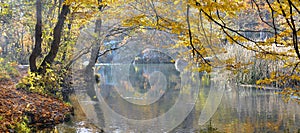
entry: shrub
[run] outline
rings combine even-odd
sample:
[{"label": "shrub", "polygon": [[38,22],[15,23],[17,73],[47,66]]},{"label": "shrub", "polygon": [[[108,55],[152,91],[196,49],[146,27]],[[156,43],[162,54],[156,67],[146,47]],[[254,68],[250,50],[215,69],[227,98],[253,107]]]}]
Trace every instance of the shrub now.
[{"label": "shrub", "polygon": [[28,121],[27,117],[25,117],[24,116],[23,121],[17,123],[14,129],[15,129],[16,132],[23,133],[30,133],[31,131],[31,130],[28,126],[27,120]]},{"label": "shrub", "polygon": [[37,73],[29,72],[28,71],[29,74],[23,78],[21,80],[17,85],[17,88],[22,89],[24,89],[30,92],[35,92],[40,94],[53,96],[62,100],[63,98],[62,89],[61,85],[63,82],[64,71],[60,71],[53,69],[46,69],[46,73],[41,75]]},{"label": "shrub", "polygon": [[16,65],[17,67],[17,63],[15,62],[10,62],[3,58],[0,58],[0,81],[1,81],[5,80],[4,81],[8,80],[12,78],[14,78],[20,75],[18,71],[15,67]]}]

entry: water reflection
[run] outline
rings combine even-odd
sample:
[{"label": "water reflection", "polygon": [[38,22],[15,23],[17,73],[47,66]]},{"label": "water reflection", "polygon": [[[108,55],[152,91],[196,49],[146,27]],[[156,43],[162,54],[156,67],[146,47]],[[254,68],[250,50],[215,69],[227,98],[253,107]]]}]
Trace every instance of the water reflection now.
[{"label": "water reflection", "polygon": [[213,123],[219,128],[227,132],[281,132],[286,131],[299,132],[300,122],[299,124],[300,116],[300,107],[297,103],[293,102],[288,103],[284,103],[280,97],[280,96],[275,94],[275,91],[269,90],[270,91],[263,90],[259,90],[255,88],[247,88],[239,87],[238,89],[231,91],[225,93],[219,110],[212,119],[212,123]]},{"label": "water reflection", "polygon": [[[121,127],[118,125],[127,125],[121,128],[127,128],[126,132],[130,131],[137,132],[145,132],[145,130],[149,130],[149,132],[166,132],[180,124],[190,112],[192,109],[196,100],[198,92],[198,88],[195,89],[191,86],[197,86],[196,84],[200,81],[198,75],[193,75],[192,73],[186,72],[179,73],[175,68],[174,64],[140,64],[136,65],[125,65],[111,66],[113,71],[113,85],[105,84],[106,80],[102,83],[97,91],[98,92],[97,96],[103,104],[105,120],[107,127]],[[184,77],[193,76],[193,81],[187,78],[183,78]],[[127,74],[126,69],[130,69]],[[150,86],[144,85],[146,84],[150,84]]]},{"label": "water reflection", "polygon": [[[101,83],[98,89],[96,89],[96,93],[101,95],[102,99],[99,104],[107,103],[110,108],[117,113],[128,118],[138,120],[146,120],[155,118],[164,114],[175,104],[180,94],[185,94],[185,98],[194,97],[196,93],[198,98],[195,106],[184,121],[170,132],[300,132],[300,106],[294,102],[284,103],[281,99],[279,95],[276,95],[274,90],[259,90],[255,88],[251,88],[239,87],[225,83],[223,83],[215,79],[213,80],[207,75],[202,76],[200,80],[201,82],[199,93],[193,92],[193,89],[185,89],[181,90],[177,88],[180,84],[179,73],[166,70],[161,69],[157,66],[155,67],[148,66],[146,67],[138,65],[136,69],[133,65],[130,69],[132,75],[126,80],[131,82],[123,82],[123,85],[127,85],[132,84],[132,86],[137,87],[137,91],[131,87],[128,87],[126,93],[121,95],[116,89],[114,85],[121,82],[112,80],[111,66],[105,65],[99,69],[99,73],[102,74],[102,78]],[[127,100],[131,98],[125,96],[134,96],[136,92],[144,94],[151,90],[152,87],[144,84],[150,84],[149,79],[151,72],[156,72],[153,68],[157,68],[165,74],[167,78],[168,84],[166,89],[162,96],[159,100],[150,104],[152,106],[143,106],[134,104]],[[158,129],[155,127],[160,127],[163,122],[161,121],[157,121],[143,127],[132,125],[134,123],[121,119],[108,119],[108,117],[114,117],[105,110],[103,115],[106,123],[103,128],[109,132],[143,132],[164,131],[164,129]],[[221,102],[217,109],[216,113],[212,116],[210,120],[203,125],[199,125],[199,118],[207,101],[210,90],[213,87],[223,87],[225,88]],[[150,93],[149,97],[156,97],[160,94]],[[173,123],[175,121],[165,118],[165,122]],[[84,108],[87,110],[97,112],[97,109]],[[96,118],[98,117],[92,116],[90,116]],[[209,103],[213,104],[214,102]]]},{"label": "water reflection", "polygon": [[[213,130],[213,132],[300,132],[300,106],[295,102],[291,102],[287,103],[283,102],[280,96],[276,94],[274,90],[271,91],[261,90],[254,88],[237,87],[233,89],[225,91],[225,92],[220,105],[217,111],[208,123],[200,127],[196,121],[204,105],[204,104],[201,100],[196,104],[195,111],[189,115],[185,122],[172,131],[174,132],[209,132]],[[200,89],[199,99],[206,99],[208,92],[206,86]]]}]

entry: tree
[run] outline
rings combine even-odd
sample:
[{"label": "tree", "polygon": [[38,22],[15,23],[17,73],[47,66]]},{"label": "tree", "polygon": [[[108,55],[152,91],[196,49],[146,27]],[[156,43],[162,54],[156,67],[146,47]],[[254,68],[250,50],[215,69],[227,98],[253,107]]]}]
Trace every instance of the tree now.
[{"label": "tree", "polygon": [[49,52],[44,59],[41,64],[39,68],[36,67],[36,60],[37,56],[41,53],[41,46],[42,38],[41,40],[42,34],[42,17],[41,8],[42,4],[41,4],[40,0],[37,0],[37,15],[36,34],[35,38],[36,38],[35,46],[30,57],[30,68],[32,72],[34,72],[45,73],[45,72],[47,65],[52,64],[56,56],[59,49],[60,44],[61,40],[62,32],[66,17],[69,13],[70,12],[69,5],[63,5],[61,12],[58,17],[58,20],[54,29],[53,34],[53,40],[51,44],[51,48]]},{"label": "tree", "polygon": [[[268,75],[257,81],[257,84],[270,84],[277,83],[283,88],[287,87],[287,94],[300,95],[295,93],[299,90],[299,47],[298,49],[300,28],[299,18],[299,8],[300,2],[288,0],[279,0],[275,1],[261,0],[235,1],[230,0],[218,1],[214,1],[206,0],[202,1],[194,0],[182,1],[178,0],[174,1],[156,1],[143,2],[143,9],[135,8],[139,12],[132,18],[124,22],[124,25],[138,25],[142,28],[149,27],[164,31],[178,35],[178,41],[176,47],[181,46],[188,46],[191,53],[197,62],[202,64],[199,70],[211,71],[212,67],[221,66],[227,66],[224,68],[237,72],[248,67],[253,62],[244,62],[241,60],[237,60],[232,57],[224,59],[220,58],[226,53],[226,48],[229,44],[238,45],[242,48],[249,50],[255,53],[255,58],[266,60],[276,61],[280,68],[273,70],[269,70]],[[206,61],[205,57],[213,56],[218,59],[211,63]],[[223,43],[226,39],[229,43]],[[264,38],[262,34],[265,34]]]},{"label": "tree", "polygon": [[42,49],[41,47],[42,39],[42,4],[40,0],[36,0],[36,16],[37,20],[35,28],[35,46],[29,59],[30,69],[31,72],[37,72],[36,59],[41,53]]},{"label": "tree", "polygon": [[[260,60],[266,60],[277,63],[279,68],[269,67],[264,77],[259,77],[258,84],[275,83],[282,87],[288,87],[299,88],[299,63],[300,55],[298,46],[299,44],[299,2],[288,0],[277,0],[273,1],[263,0],[231,1],[233,0],[216,1],[206,0],[199,1],[195,0],[181,1],[159,0],[141,1],[137,0],[119,1],[104,0],[100,1],[96,0],[86,1],[64,0],[55,0],[46,4],[37,0],[36,5],[37,8],[36,12],[35,47],[30,58],[30,63],[31,71],[35,72],[44,73],[48,65],[50,66],[56,62],[62,62],[65,68],[69,68],[74,62],[84,54],[92,52],[87,70],[93,67],[99,53],[99,49],[106,51],[102,44],[110,38],[118,34],[125,33],[127,37],[135,31],[156,30],[162,31],[177,37],[177,42],[171,47],[188,47],[190,51],[186,53],[186,57],[192,56],[195,62],[201,64],[198,71],[212,71],[213,67],[222,66],[226,69],[236,72],[244,72],[249,71],[249,65],[253,64],[253,60],[246,61],[240,60],[236,57],[224,57],[230,46],[240,46],[239,49],[245,49],[253,52],[253,58]],[[72,55],[75,51],[74,46],[82,29],[90,22],[95,23],[97,27],[101,25],[93,34],[97,39],[89,46],[80,53]],[[3,11],[5,15],[1,15],[1,20],[9,20],[9,12]],[[206,60],[209,57],[213,57],[215,62],[210,62]],[[30,30],[26,29],[25,34],[33,35]],[[16,35],[6,35],[7,40],[14,40],[10,36]],[[3,28],[1,30],[8,34],[11,33]],[[41,23],[44,25],[40,31]],[[28,20],[31,17],[23,17]],[[27,28],[33,25],[28,24]],[[2,50],[6,51],[7,46]],[[47,19],[50,15],[52,19]],[[40,64],[38,67],[34,64]]]},{"label": "tree", "polygon": [[63,28],[66,17],[69,13],[70,12],[69,5],[63,5],[61,12],[58,18],[58,21],[54,29],[53,34],[53,42],[51,44],[51,48],[49,52],[42,62],[42,63],[39,69],[39,72],[44,73],[45,73],[46,66],[53,63],[56,56],[58,52],[60,45],[62,33]]}]

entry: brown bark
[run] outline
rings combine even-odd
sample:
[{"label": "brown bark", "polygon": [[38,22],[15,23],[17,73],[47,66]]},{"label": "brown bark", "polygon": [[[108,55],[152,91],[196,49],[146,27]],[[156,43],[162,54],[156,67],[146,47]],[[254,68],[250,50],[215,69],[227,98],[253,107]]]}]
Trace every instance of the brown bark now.
[{"label": "brown bark", "polygon": [[[101,44],[99,43],[101,43],[99,39],[97,39],[96,42],[97,43],[93,46],[92,47],[91,56],[89,60],[89,64],[86,66],[85,70],[87,78],[85,79],[88,81],[94,80],[94,72],[93,67],[94,67],[98,57],[99,51]],[[101,20],[99,17],[96,21],[95,26],[95,34],[96,32],[99,36],[100,35],[101,29]]]},{"label": "brown bark", "polygon": [[[101,44],[101,42],[99,38],[100,37],[102,21],[101,18],[98,18],[95,23],[95,33],[98,34],[96,41],[96,45],[95,43],[94,46],[92,46],[91,56],[89,60],[89,64],[86,66],[85,71],[85,77],[86,85],[85,87],[87,91],[87,93],[93,101],[97,101],[99,100],[95,97],[96,95],[95,89],[95,84],[98,82],[99,78],[98,76],[94,75],[94,70],[95,64],[97,61]],[[103,120],[104,116],[101,108],[99,104],[95,104],[94,107],[97,111],[97,118],[99,121],[100,126],[104,126],[105,121]]]},{"label": "brown bark", "polygon": [[36,13],[37,19],[35,29],[35,46],[31,54],[29,59],[30,69],[31,72],[37,72],[36,60],[37,58],[41,53],[42,34],[42,7],[41,0],[36,0]]},{"label": "brown bark", "polygon": [[61,12],[58,18],[58,22],[57,22],[55,27],[54,30],[54,34],[53,32],[54,37],[53,41],[51,45],[51,48],[49,52],[45,58],[44,59],[38,71],[40,73],[45,73],[45,71],[48,63],[49,64],[51,65],[53,63],[56,56],[58,52],[60,45],[61,40],[61,36],[65,20],[66,20],[66,16],[69,14],[70,10],[68,5],[63,5]]}]

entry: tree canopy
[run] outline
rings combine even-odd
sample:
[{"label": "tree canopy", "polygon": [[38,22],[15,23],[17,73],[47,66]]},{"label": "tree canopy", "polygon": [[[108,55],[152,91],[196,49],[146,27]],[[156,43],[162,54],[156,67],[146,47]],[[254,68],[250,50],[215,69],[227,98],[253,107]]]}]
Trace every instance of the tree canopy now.
[{"label": "tree canopy", "polygon": [[[149,30],[154,30],[161,31],[176,36],[176,42],[169,45],[172,47],[187,47],[190,51],[184,54],[187,56],[192,56],[195,62],[201,64],[198,71],[205,71],[210,72],[213,68],[222,66],[225,69],[230,70],[236,73],[238,78],[247,78],[255,79],[255,83],[261,85],[265,84],[274,85],[277,87],[286,88],[282,93],[299,95],[299,82],[300,78],[299,71],[300,51],[299,53],[300,20],[300,2],[289,0],[224,0],[220,1],[214,0],[149,0],[145,1],[137,0],[61,0],[41,1],[39,0],[33,1],[20,0],[16,1],[0,2],[0,7],[1,33],[0,38],[1,44],[1,56],[21,64],[30,64],[30,68],[32,72],[45,73],[47,67],[52,68],[54,64],[61,63],[61,68],[68,68],[83,54],[88,52],[73,54],[76,49],[74,46],[80,34],[80,30],[85,28],[89,23],[95,23],[100,30],[95,30],[94,36],[97,38],[94,44],[88,48],[87,51],[94,49],[99,56],[99,51],[108,50],[103,44],[109,38],[118,36],[123,39]],[[215,59],[213,62],[206,60],[207,57]],[[256,70],[263,67],[262,71]]]}]

